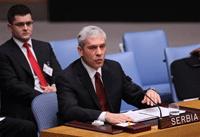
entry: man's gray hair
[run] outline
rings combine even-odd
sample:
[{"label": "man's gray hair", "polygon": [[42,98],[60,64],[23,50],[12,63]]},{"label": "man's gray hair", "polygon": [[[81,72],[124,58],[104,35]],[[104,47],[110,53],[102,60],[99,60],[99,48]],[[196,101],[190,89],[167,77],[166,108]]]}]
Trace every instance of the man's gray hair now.
[{"label": "man's gray hair", "polygon": [[79,32],[78,37],[78,41],[79,47],[80,45],[83,49],[84,48],[85,42],[85,41],[88,37],[93,38],[97,38],[95,37],[101,36],[105,37],[106,40],[106,35],[104,31],[100,28],[96,26],[88,26],[86,27],[85,27]]}]

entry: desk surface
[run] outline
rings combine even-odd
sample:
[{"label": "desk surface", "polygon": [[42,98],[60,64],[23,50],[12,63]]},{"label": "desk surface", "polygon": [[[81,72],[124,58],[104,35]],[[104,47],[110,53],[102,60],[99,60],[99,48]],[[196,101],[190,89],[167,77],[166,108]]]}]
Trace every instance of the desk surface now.
[{"label": "desk surface", "polygon": [[[65,126],[61,126],[45,130],[41,132],[40,137],[69,137],[73,136],[82,137],[97,137],[95,136],[102,137],[125,137],[123,136],[130,137],[158,137],[163,136],[161,137],[178,136],[183,137],[192,136],[192,137],[196,136],[200,136],[200,122],[195,122],[197,123],[193,123],[175,127],[163,129],[158,129],[158,127],[156,126],[152,126],[152,129],[149,131],[139,133],[135,134],[127,133],[122,133],[113,135],[104,133],[97,132],[86,130],[70,127]],[[194,101],[180,102],[179,101],[179,105],[182,106],[189,107],[193,108],[200,109],[200,100],[192,100]]]}]

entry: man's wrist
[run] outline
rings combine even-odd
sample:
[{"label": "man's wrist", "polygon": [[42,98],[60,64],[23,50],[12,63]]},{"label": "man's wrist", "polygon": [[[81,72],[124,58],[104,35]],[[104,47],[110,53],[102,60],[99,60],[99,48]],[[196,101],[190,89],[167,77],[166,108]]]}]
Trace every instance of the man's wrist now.
[{"label": "man's wrist", "polygon": [[103,111],[99,116],[97,120],[100,120],[105,122],[106,120],[105,121],[105,116],[107,112],[108,111]]},{"label": "man's wrist", "polygon": [[153,90],[154,91],[158,94],[157,90],[155,88],[151,87],[148,89],[147,88],[147,92],[149,90]]}]

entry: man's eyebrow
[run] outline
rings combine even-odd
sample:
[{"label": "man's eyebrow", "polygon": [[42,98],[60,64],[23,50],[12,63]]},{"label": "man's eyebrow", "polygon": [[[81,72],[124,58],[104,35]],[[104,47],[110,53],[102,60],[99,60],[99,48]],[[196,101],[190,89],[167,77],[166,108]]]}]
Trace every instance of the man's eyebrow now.
[{"label": "man's eyebrow", "polygon": [[87,47],[97,47],[97,45],[90,45]]}]

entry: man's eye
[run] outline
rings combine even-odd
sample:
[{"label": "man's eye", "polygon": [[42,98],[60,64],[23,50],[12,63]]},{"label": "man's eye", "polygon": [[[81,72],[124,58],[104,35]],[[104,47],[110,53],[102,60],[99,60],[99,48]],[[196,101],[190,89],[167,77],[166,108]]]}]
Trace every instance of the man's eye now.
[{"label": "man's eye", "polygon": [[100,48],[104,48],[105,46],[106,45],[101,45]]},{"label": "man's eye", "polygon": [[90,47],[90,49],[95,49],[95,47]]},{"label": "man's eye", "polygon": [[16,25],[20,27],[24,26],[24,23],[20,23],[16,24]]},{"label": "man's eye", "polygon": [[30,21],[31,22],[21,23],[12,24],[17,26],[19,27],[23,27],[26,23],[27,26],[30,26],[34,23]]},{"label": "man's eye", "polygon": [[26,25],[29,26],[33,23],[31,22],[27,22]]}]

